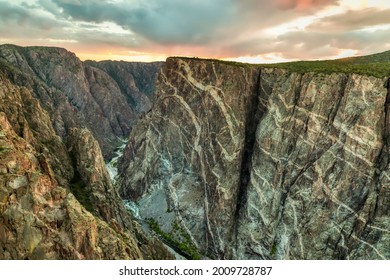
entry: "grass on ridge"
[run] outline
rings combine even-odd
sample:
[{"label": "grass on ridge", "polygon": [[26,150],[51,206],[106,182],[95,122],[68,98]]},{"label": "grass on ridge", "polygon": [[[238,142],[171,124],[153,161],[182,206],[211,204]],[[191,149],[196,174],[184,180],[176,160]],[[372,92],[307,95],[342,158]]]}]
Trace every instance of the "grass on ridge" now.
[{"label": "grass on ridge", "polygon": [[292,72],[302,73],[311,72],[316,72],[329,74],[332,73],[353,73],[380,78],[385,78],[390,77],[390,51],[380,53],[371,55],[356,57],[352,57],[334,60],[301,61],[270,64],[253,64],[228,61],[214,59],[192,58],[190,59],[198,60],[222,63],[223,64],[244,67],[251,67],[276,68],[286,69]]}]

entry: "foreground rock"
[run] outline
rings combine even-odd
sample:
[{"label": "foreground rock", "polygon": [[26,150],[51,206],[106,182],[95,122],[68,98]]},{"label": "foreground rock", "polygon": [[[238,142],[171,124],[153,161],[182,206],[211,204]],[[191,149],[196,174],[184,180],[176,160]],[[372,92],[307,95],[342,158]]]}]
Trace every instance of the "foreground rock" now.
[{"label": "foreground rock", "polygon": [[216,258],[261,259],[390,259],[389,177],[389,143],[388,91],[385,79],[348,74],[297,74],[278,69],[262,69],[254,67],[235,66],[224,63],[189,59],[172,58],[167,60],[156,87],[156,100],[152,109],[133,130],[120,165],[120,192],[123,197],[138,200],[142,217],[149,218],[168,234],[178,227],[191,237],[191,242],[201,254]]},{"label": "foreground rock", "polygon": [[133,228],[131,214],[125,210],[118,195],[111,185],[99,146],[89,130],[72,129],[69,146],[73,148],[70,154],[61,140],[55,133],[49,116],[28,89],[15,86],[0,72],[0,250],[0,259],[140,259],[144,258],[163,259],[172,258],[161,242],[144,234],[139,228]]}]

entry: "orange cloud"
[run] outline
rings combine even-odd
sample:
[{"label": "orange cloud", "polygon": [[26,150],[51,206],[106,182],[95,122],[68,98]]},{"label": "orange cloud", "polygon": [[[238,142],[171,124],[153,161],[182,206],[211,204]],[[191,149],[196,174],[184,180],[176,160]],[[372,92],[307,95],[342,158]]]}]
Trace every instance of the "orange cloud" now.
[{"label": "orange cloud", "polygon": [[336,1],[333,0],[277,0],[276,2],[278,7],[281,9],[291,9],[306,10],[315,7],[327,5],[332,4]]}]

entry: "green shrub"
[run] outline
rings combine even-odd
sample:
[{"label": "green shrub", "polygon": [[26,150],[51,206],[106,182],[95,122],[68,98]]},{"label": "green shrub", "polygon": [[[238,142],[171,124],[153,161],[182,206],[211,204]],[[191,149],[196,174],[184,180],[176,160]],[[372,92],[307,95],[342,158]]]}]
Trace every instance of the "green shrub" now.
[{"label": "green shrub", "polygon": [[148,221],[149,226],[153,231],[159,235],[169,244],[180,251],[189,258],[196,260],[201,259],[201,255],[196,247],[193,243],[188,233],[175,222],[172,223],[172,231],[168,233],[163,231],[156,220],[150,217],[147,221]]}]

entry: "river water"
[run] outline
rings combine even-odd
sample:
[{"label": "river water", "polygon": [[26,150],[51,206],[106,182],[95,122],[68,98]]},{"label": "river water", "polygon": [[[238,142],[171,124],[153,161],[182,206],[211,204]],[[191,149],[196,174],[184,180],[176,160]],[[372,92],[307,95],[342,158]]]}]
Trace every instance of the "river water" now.
[{"label": "river water", "polygon": [[[115,151],[115,155],[110,161],[105,164],[113,184],[115,185],[117,181],[118,177],[118,161],[122,156],[127,143],[127,139],[122,138],[119,145]],[[130,211],[135,219],[139,221],[141,225],[145,232],[151,234],[149,227],[147,223],[141,216],[139,207],[137,203],[133,201],[129,200],[123,200],[124,205],[126,209]],[[164,246],[176,257],[176,259],[180,260],[187,259],[181,255],[168,245],[163,242]]]}]

